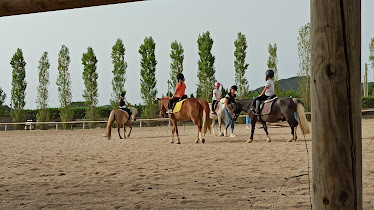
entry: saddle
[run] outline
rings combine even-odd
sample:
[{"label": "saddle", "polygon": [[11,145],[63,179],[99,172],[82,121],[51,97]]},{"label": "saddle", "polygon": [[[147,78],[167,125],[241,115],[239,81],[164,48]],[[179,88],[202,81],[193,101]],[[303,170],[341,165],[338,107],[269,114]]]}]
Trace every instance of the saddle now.
[{"label": "saddle", "polygon": [[181,111],[181,107],[185,100],[187,100],[187,98],[183,99],[177,102],[174,107],[173,109],[173,113],[177,113]]},{"label": "saddle", "polygon": [[260,114],[262,115],[266,115],[270,114],[270,111],[271,113],[273,103],[279,98],[275,95],[271,97],[264,101],[261,101],[259,106],[259,110],[258,108]]}]

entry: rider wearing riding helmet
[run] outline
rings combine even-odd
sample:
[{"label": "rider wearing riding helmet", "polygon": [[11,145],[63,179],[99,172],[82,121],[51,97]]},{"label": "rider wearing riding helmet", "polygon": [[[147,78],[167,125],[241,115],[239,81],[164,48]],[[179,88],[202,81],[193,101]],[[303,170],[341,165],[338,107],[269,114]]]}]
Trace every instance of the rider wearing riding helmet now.
[{"label": "rider wearing riding helmet", "polygon": [[223,135],[227,136],[227,130],[231,123],[231,128],[232,134],[229,136],[231,137],[235,137],[234,132],[235,123],[234,122],[232,119],[231,115],[233,114],[232,111],[229,106],[230,104],[235,103],[235,99],[236,95],[235,93],[237,90],[237,86],[235,85],[233,85],[230,89],[228,94],[226,95],[225,106],[224,110],[226,115],[226,118],[227,122],[225,128],[225,134]]},{"label": "rider wearing riding helmet", "polygon": [[165,113],[172,113],[172,107],[174,103],[178,101],[183,97],[183,98],[186,97],[185,94],[186,84],[185,86],[184,79],[184,75],[182,73],[178,73],[177,76],[177,78],[178,82],[176,86],[175,91],[171,99],[169,100],[168,107],[169,110]]},{"label": "rider wearing riding helmet", "polygon": [[216,106],[220,100],[221,98],[221,94],[222,96],[220,89],[219,91],[220,84],[221,83],[217,82],[215,84],[215,89],[213,91],[212,106],[212,113],[215,114],[216,114],[215,108]]},{"label": "rider wearing riding helmet", "polygon": [[127,101],[125,95],[127,94],[124,92],[122,92],[119,100],[119,109],[120,109],[127,112],[129,115],[129,119],[132,113],[130,109],[126,107],[128,106],[126,105],[130,106],[130,103]]},{"label": "rider wearing riding helmet", "polygon": [[259,106],[261,101],[267,100],[268,98],[273,97],[275,96],[274,89],[275,85],[273,79],[274,75],[274,71],[270,69],[266,71],[265,76],[266,76],[265,80],[266,80],[264,89],[260,95],[253,101],[253,105],[251,110],[258,114],[259,110]]}]

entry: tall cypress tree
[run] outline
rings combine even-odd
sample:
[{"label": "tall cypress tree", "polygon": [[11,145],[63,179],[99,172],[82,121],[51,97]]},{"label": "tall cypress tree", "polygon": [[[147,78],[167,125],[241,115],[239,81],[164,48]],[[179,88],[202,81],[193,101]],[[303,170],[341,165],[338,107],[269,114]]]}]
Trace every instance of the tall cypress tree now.
[{"label": "tall cypress tree", "polygon": [[[96,57],[92,48],[93,47],[88,47],[86,53],[83,53],[82,59],[82,63],[84,67],[83,74],[82,78],[83,77],[85,88],[83,95],[84,99],[85,99],[86,111],[86,119],[93,120],[97,120],[98,118],[98,112],[96,106],[98,102],[98,83],[97,85],[98,74],[96,70],[97,68],[97,63],[98,61]],[[90,127],[94,127],[96,125],[89,123]]]},{"label": "tall cypress tree", "polygon": [[[69,50],[65,45],[62,45],[60,52],[59,50],[58,59],[58,76],[57,81],[56,83],[58,87],[60,106],[60,117],[62,122],[67,122],[72,120],[72,116],[71,103],[72,99],[71,86],[71,80],[69,70],[70,59]],[[68,124],[63,124],[63,126],[66,130],[68,128]]]},{"label": "tall cypress tree", "polygon": [[[44,52],[42,56],[39,61],[39,67],[38,65],[39,73],[39,85],[37,89],[37,100],[36,98],[37,107],[39,110],[36,117],[38,122],[45,122],[49,121],[48,102],[48,98],[49,94],[48,90],[49,80],[49,71],[50,65],[47,52]],[[42,129],[47,129],[48,127],[47,125],[43,124],[42,123],[39,127]]]},{"label": "tall cypress tree", "polygon": [[126,79],[126,75],[127,63],[124,59],[125,52],[125,48],[123,42],[120,38],[118,38],[115,44],[112,48],[112,52],[111,55],[113,67],[112,74],[113,72],[112,87],[112,98],[110,102],[111,102],[112,109],[118,109],[119,105],[118,106],[118,101],[119,97],[122,92],[126,92],[124,87]]},{"label": "tall cypress tree", "polygon": [[268,49],[269,55],[269,57],[267,63],[268,68],[273,70],[274,72],[274,79],[275,88],[274,86],[275,94],[280,95],[282,91],[278,84],[278,71],[277,66],[278,62],[277,53],[277,45],[275,42],[273,46],[269,43]]},{"label": "tall cypress tree", "polygon": [[235,72],[235,81],[238,86],[238,97],[241,98],[246,98],[249,92],[249,88],[247,78],[245,78],[245,72],[250,64],[245,63],[246,54],[247,44],[246,38],[244,34],[238,33],[237,39],[234,43],[236,49],[234,53],[235,58],[236,58],[234,62]]},{"label": "tall cypress tree", "polygon": [[170,78],[171,84],[173,89],[174,88],[178,82],[176,77],[178,73],[182,73],[183,71],[183,70],[184,50],[182,44],[177,42],[178,41],[173,41],[171,44],[171,52],[170,57],[172,60],[171,64],[170,65]]},{"label": "tall cypress tree", "polygon": [[152,37],[145,37],[144,42],[140,47],[139,52],[142,57],[140,62],[141,68],[140,75],[141,73],[140,85],[141,83],[141,96],[144,102],[145,106],[143,113],[144,118],[152,118],[156,116],[157,110],[156,96],[157,92],[156,85],[157,82],[155,77],[156,69],[157,62],[155,56],[155,49],[156,45]]},{"label": "tall cypress tree", "polygon": [[211,98],[212,93],[211,93],[214,88],[214,84],[216,80],[215,77],[215,68],[214,66],[215,56],[212,55],[211,50],[213,45],[213,41],[211,37],[210,36],[210,32],[208,31],[198,36],[198,40],[197,41],[198,45],[198,49],[200,58],[198,62],[198,72],[197,77],[198,75],[199,82],[197,85],[197,96],[198,98],[202,98],[210,101],[212,97]]},{"label": "tall cypress tree", "polygon": [[[10,62],[11,65],[13,70],[12,71],[12,83],[11,97],[12,103],[14,108],[12,112],[12,118],[13,122],[23,122],[24,120],[23,111],[25,104],[25,99],[27,83],[25,79],[26,74],[26,70],[25,69],[26,63],[24,59],[22,50],[18,48],[12,58]],[[21,126],[16,126],[17,128],[21,128]]]},{"label": "tall cypress tree", "polygon": [[300,28],[299,31],[298,44],[297,42],[298,47],[299,65],[298,79],[300,96],[302,98],[305,109],[309,111],[311,105],[310,90],[311,56],[311,52],[310,29],[310,24],[308,23]]}]

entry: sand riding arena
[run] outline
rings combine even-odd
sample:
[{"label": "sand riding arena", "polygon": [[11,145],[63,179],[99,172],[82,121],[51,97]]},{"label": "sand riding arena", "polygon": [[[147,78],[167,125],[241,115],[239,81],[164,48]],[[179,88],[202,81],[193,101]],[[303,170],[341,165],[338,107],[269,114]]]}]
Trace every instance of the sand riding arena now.
[{"label": "sand riding arena", "polygon": [[[285,141],[290,137],[290,127],[268,127],[273,142],[267,143],[264,130],[256,129],[253,143],[245,143],[249,136],[249,130],[245,130],[245,125],[236,125],[236,138],[220,137],[207,134],[205,144],[195,144],[196,126],[180,127],[181,145],[171,144],[171,127],[135,127],[129,139],[119,140],[115,127],[112,131],[112,140],[107,140],[104,136],[104,129],[95,129],[12,131],[0,131],[1,148],[0,159],[0,209],[153,209],[310,209],[308,181],[308,164],[304,138],[298,130],[299,141],[289,143]],[[371,209],[374,205],[374,144],[370,144],[374,136],[374,119],[362,119],[363,139],[362,144],[364,209]],[[305,137],[309,148],[309,159],[311,167],[311,135]]]}]

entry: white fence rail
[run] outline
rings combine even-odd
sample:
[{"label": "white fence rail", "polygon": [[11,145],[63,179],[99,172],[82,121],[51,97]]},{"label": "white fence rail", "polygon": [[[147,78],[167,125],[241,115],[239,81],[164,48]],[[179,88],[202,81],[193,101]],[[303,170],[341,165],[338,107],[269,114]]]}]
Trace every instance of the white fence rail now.
[{"label": "white fence rail", "polygon": [[[28,127],[28,129],[32,130],[33,128],[33,126],[44,124],[48,124],[49,125],[53,124],[56,126],[56,130],[58,130],[58,125],[65,124],[71,124],[69,125],[78,124],[82,124],[84,130],[85,128],[85,124],[90,123],[107,123],[107,121],[80,121],[60,122],[33,122],[27,121],[29,122],[17,123],[0,123],[0,126],[5,126],[5,131],[7,131],[8,125],[23,125]],[[170,127],[171,122],[169,118],[157,118],[153,119],[137,119],[136,123],[137,122],[139,122],[140,127],[142,127],[142,123],[145,122],[154,122],[169,121],[169,124],[168,124]],[[365,109],[367,110],[362,110],[362,113],[370,112],[374,112],[374,109]],[[238,117],[245,117],[248,115],[241,115]],[[309,112],[304,113],[307,115],[308,115],[312,114]]]}]

